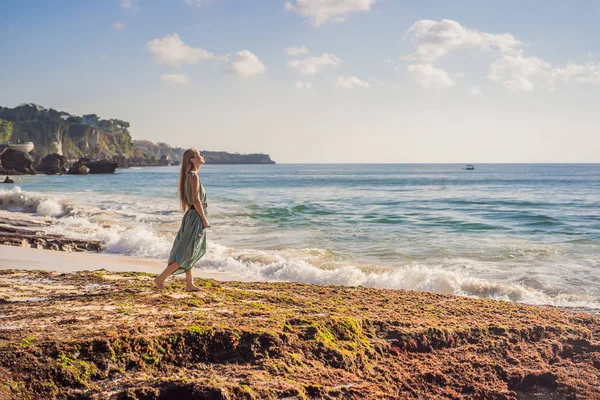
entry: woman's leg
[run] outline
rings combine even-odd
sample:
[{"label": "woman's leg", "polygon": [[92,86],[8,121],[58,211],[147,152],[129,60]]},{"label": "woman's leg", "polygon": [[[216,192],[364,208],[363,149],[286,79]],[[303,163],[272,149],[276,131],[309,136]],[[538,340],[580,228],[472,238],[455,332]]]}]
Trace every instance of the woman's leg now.
[{"label": "woman's leg", "polygon": [[178,263],[174,261],[166,267],[164,271],[156,278],[154,282],[159,289],[163,289],[165,280],[175,271],[180,267]]},{"label": "woman's leg", "polygon": [[193,268],[191,268],[186,271],[186,290],[189,291],[197,291],[201,290],[200,288],[194,285],[193,280],[193,276],[192,272]]}]

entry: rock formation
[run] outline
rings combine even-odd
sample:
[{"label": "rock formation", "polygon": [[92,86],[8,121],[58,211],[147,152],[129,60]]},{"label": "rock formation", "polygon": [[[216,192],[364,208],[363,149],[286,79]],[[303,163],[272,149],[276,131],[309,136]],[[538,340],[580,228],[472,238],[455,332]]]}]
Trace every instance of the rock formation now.
[{"label": "rock formation", "polygon": [[94,240],[89,240],[69,238],[62,235],[54,234],[43,234],[38,231],[13,227],[0,224],[0,245],[7,245],[31,248],[54,250],[70,252],[79,252],[98,251],[102,250],[105,246],[102,242]]},{"label": "rock formation", "polygon": [[[179,147],[172,147],[166,143],[155,143],[144,140],[133,140],[129,132],[130,124],[126,121],[112,118],[104,120],[95,114],[88,114],[81,116],[72,115],[66,112],[43,107],[35,104],[22,104],[14,108],[0,107],[0,141],[33,141],[40,158],[52,152],[73,160],[83,157],[89,157],[94,160],[106,159],[118,163],[119,167],[168,165],[181,159],[184,149]],[[209,151],[204,151],[207,164],[275,164],[267,154],[244,154]]]},{"label": "rock formation", "polygon": [[0,162],[2,166],[2,173],[19,174],[17,173],[26,174],[35,174],[35,170],[33,166],[33,161],[32,157],[25,153],[21,151],[9,148],[4,151],[0,157]]},{"label": "rock formation", "polygon": [[36,170],[43,172],[47,174],[60,174],[67,173],[68,169],[67,161],[65,157],[57,153],[53,153],[55,154],[50,154],[43,158],[40,162],[36,167]]},{"label": "rock formation", "polygon": [[101,174],[114,173],[117,168],[118,168],[118,164],[107,160],[102,160],[98,161],[95,161],[87,164],[90,174]]},{"label": "rock formation", "polygon": [[81,175],[88,174],[88,167],[89,169],[89,174],[99,174],[114,173],[118,167],[117,163],[106,160],[92,161],[88,158],[83,158],[79,159],[76,163],[74,163],[68,171],[69,174],[74,174]]},{"label": "rock formation", "polygon": [[68,174],[81,175],[86,175],[88,174],[88,170],[86,166],[90,161],[88,158],[81,158],[71,166],[68,171]]}]

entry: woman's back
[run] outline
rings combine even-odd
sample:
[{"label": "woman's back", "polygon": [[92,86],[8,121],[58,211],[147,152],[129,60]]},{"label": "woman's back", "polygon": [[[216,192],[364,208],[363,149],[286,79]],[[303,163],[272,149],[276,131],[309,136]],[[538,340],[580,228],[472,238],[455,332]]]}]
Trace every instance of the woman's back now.
[{"label": "woman's back", "polygon": [[[194,194],[192,193],[192,189],[190,181],[190,176],[197,176],[195,172],[191,172],[187,174],[185,181],[185,193],[186,199],[188,203],[190,206],[194,204]],[[200,182],[199,181],[199,186],[200,198],[202,202],[206,202],[206,194],[204,188]]]}]

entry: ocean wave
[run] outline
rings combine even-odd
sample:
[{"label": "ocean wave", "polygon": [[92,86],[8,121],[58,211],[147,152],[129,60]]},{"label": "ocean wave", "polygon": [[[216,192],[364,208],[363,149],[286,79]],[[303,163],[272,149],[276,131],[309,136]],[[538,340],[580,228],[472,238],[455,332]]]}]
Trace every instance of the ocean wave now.
[{"label": "ocean wave", "polygon": [[[102,196],[91,196],[88,201],[96,200],[97,204],[72,204],[69,199],[57,194],[47,193],[26,192],[17,186],[8,190],[0,189],[0,210],[15,212],[35,214],[33,219],[38,218],[51,222],[41,230],[49,233],[62,235],[74,238],[100,241],[106,244],[105,252],[149,258],[167,258],[170,248],[170,237],[164,237],[156,234],[150,225],[136,226],[136,222],[151,220],[165,223],[176,217],[161,210],[161,205],[153,204],[146,205],[134,204],[123,210],[119,208],[120,202],[113,202],[110,207],[103,201]],[[161,216],[152,220],[150,212],[154,212]],[[129,211],[137,209],[141,210],[137,214]],[[134,220],[128,226],[127,219]]]},{"label": "ocean wave", "polygon": [[[551,269],[562,259],[563,247],[555,243],[515,242],[507,239],[501,243],[496,237],[482,235],[476,242],[453,241],[448,236],[438,243],[432,242],[423,247],[421,242],[402,239],[403,252],[398,251],[398,245],[383,241],[370,258],[365,256],[368,249],[346,251],[344,258],[329,250],[307,249],[255,250],[263,246],[296,243],[300,246],[305,242],[303,236],[287,236],[287,230],[266,231],[264,221],[284,219],[286,215],[318,213],[323,211],[318,207],[280,207],[268,208],[240,206],[228,204],[210,204],[211,217],[217,215],[215,226],[219,229],[209,234],[208,252],[198,267],[258,281],[291,281],[309,283],[427,291],[471,297],[478,297],[526,303],[600,309],[600,297],[583,294],[566,294],[558,290],[530,284],[526,281],[510,281],[508,268],[522,268],[546,261]],[[80,192],[64,194],[27,192],[15,187],[9,190],[0,189],[0,210],[26,212],[52,223],[43,230],[72,237],[103,241],[106,245],[104,252],[131,256],[166,260],[181,217],[176,212],[176,199]],[[427,217],[423,219],[442,227],[446,223],[463,224],[467,223],[440,217]],[[218,244],[224,239],[230,242],[235,235],[239,238],[236,247],[251,249],[240,250]],[[467,228],[486,230],[494,227],[473,221]],[[592,268],[583,263],[581,256],[577,262],[584,268]],[[581,285],[583,293],[593,285]],[[345,243],[339,242],[338,250],[343,251]],[[571,246],[580,245],[579,240],[569,242]],[[374,260],[370,266],[366,264],[365,259]],[[490,273],[490,268],[498,268],[497,273]],[[391,266],[390,262],[407,264]],[[588,239],[585,244],[597,243]],[[345,217],[342,210],[337,215]],[[553,276],[549,271],[543,276]],[[301,235],[307,232],[299,229]]]},{"label": "ocean wave", "polygon": [[389,269],[375,271],[371,269],[366,271],[358,266],[344,265],[333,268],[323,269],[305,259],[289,259],[276,252],[262,251],[254,251],[254,257],[247,254],[241,256],[231,249],[216,243],[210,243],[206,256],[197,266],[203,269],[222,272],[247,279],[259,281],[290,281],[303,283],[351,286],[361,286],[385,289],[396,289],[426,291],[454,295],[502,300],[537,305],[549,305],[600,309],[600,297],[583,294],[548,293],[538,288],[529,287],[519,282],[494,282],[471,276],[466,272],[449,270],[445,267],[416,264]]},{"label": "ocean wave", "polygon": [[34,213],[40,216],[49,217],[58,217],[66,215],[69,211],[69,207],[59,201],[55,196],[43,194],[31,193],[22,191],[20,187],[16,186],[8,190],[0,189],[0,209],[11,211],[16,211]]},{"label": "ocean wave", "polygon": [[108,244],[104,251],[108,253],[112,253],[151,258],[167,258],[171,247],[171,241],[157,235],[153,232],[143,227],[137,227],[120,232],[112,231],[104,231],[96,236]]}]

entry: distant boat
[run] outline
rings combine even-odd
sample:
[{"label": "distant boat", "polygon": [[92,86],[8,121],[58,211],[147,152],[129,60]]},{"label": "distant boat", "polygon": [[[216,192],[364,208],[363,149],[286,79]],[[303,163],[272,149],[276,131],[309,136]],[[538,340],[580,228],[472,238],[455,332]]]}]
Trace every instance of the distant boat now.
[{"label": "distant boat", "polygon": [[465,169],[464,167],[465,170],[475,170],[475,169],[474,165],[470,164],[467,164]]},{"label": "distant boat", "polygon": [[0,149],[4,149],[8,148],[28,153],[34,149],[34,143],[30,141],[28,142],[22,142],[20,141],[16,143],[8,142],[4,142],[0,143]]}]

